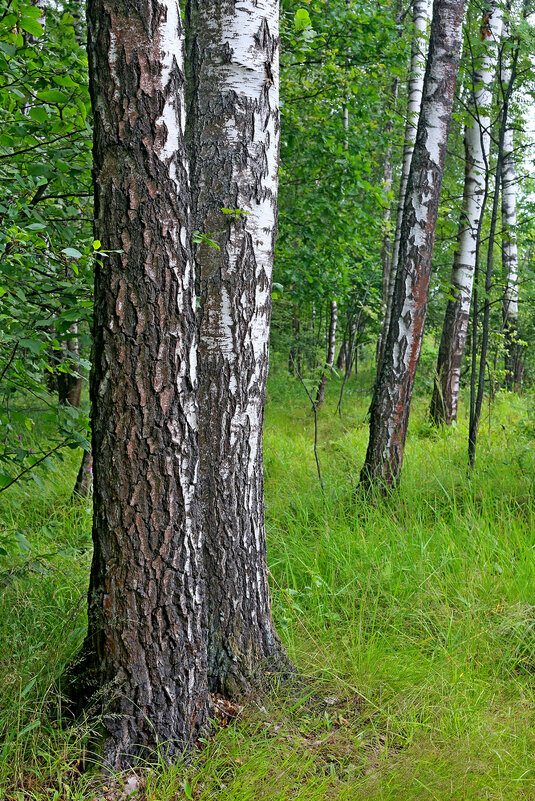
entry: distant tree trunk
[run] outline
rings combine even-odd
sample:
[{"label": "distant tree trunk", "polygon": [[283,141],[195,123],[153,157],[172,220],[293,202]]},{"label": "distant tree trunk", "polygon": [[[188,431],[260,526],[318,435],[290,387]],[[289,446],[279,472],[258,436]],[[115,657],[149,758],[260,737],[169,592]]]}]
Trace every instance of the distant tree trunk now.
[{"label": "distant tree trunk", "polygon": [[80,467],[77,476],[73,492],[75,498],[86,498],[92,493],[92,483],[93,461],[91,451],[84,451]]},{"label": "distant tree trunk", "polygon": [[376,484],[383,488],[396,484],[400,476],[414,380],[420,353],[427,308],[431,264],[447,143],[459,64],[464,0],[435,0],[429,50],[418,131],[409,174],[401,232],[399,263],[396,279],[391,318],[383,361],[374,392],[370,413],[370,438],[365,462],[361,474],[363,485]]},{"label": "distant tree trunk", "polygon": [[93,365],[91,383],[94,474],[94,552],[89,590],[88,631],[80,665],[81,681],[97,689],[105,707],[102,720],[108,735],[103,755],[107,765],[119,769],[160,748],[161,759],[181,755],[197,737],[206,716],[207,694],[203,571],[196,485],[198,465],[196,388],[196,334],[194,285],[191,256],[188,179],[183,132],[183,49],[179,6],[175,0],[140,0],[135,5],[121,0],[88,0],[90,88],[94,118],[95,235],[109,255],[96,269]]},{"label": "distant tree trunk", "polygon": [[340,418],[342,415],[342,411],[343,397],[346,384],[350,377],[353,364],[353,358],[355,337],[357,328],[357,324],[355,318],[354,310],[352,308],[348,315],[348,334],[346,344],[344,364],[345,369],[338,402],[337,407]]},{"label": "distant tree trunk", "polygon": [[336,367],[339,371],[345,368],[346,359],[347,341],[347,332],[344,332],[344,336],[336,361]]},{"label": "distant tree trunk", "polygon": [[[487,355],[489,336],[490,312],[490,292],[492,284],[494,257],[494,245],[499,212],[499,201],[504,151],[505,132],[507,127],[509,105],[516,73],[519,51],[518,45],[512,60],[512,68],[508,75],[509,79],[507,85],[502,83],[501,89],[503,100],[500,116],[500,122],[498,140],[498,154],[495,177],[493,205],[488,238],[487,259],[485,277],[485,294],[483,306],[483,321],[481,337],[481,348],[479,360],[479,369],[477,372],[477,349],[473,348],[472,361],[468,451],[470,467],[474,468],[478,432],[484,392],[485,370],[487,366]],[[479,310],[478,303],[477,274],[474,292],[473,331],[477,331]]]},{"label": "distant tree trunk", "polygon": [[299,341],[300,331],[300,325],[299,308],[296,306],[293,307],[292,321],[293,339],[289,354],[288,363],[289,372],[293,375],[295,372],[295,368],[297,365],[297,369],[300,373],[301,369],[300,345]]},{"label": "distant tree trunk", "polygon": [[486,175],[488,170],[492,97],[492,91],[497,69],[497,48],[502,26],[502,13],[500,7],[494,7],[484,16],[484,34],[487,42],[481,68],[473,71],[473,88],[469,110],[471,116],[465,128],[465,177],[462,209],[455,255],[450,281],[453,297],[448,300],[439,350],[434,387],[430,410],[431,419],[437,424],[444,423],[448,426],[457,416],[461,368],[467,333],[476,257],[478,230],[484,210]]},{"label": "distant tree trunk", "polygon": [[279,125],[279,49],[278,0],[189,0],[187,7],[189,62],[193,87],[190,120],[196,229],[217,239],[219,248],[199,244],[196,257],[200,278],[200,476],[206,564],[209,630],[209,688],[234,697],[248,691],[265,668],[276,670],[287,663],[272,622],[267,574],[263,487],[262,427],[267,374],[273,257],[276,232]]},{"label": "distant tree trunk", "polygon": [[410,72],[408,86],[408,98],[402,168],[399,191],[396,225],[392,255],[388,265],[388,273],[386,277],[383,263],[383,292],[386,296],[383,305],[383,318],[377,364],[377,376],[379,373],[385,350],[391,314],[396,273],[399,260],[402,220],[409,174],[416,138],[421,105],[426,64],[426,40],[429,15],[428,8],[428,0],[412,0],[412,15],[414,30],[412,39]]},{"label": "distant tree trunk", "polygon": [[[514,389],[518,391],[522,385],[523,371],[522,348],[519,342],[518,327],[518,254],[516,238],[517,213],[516,204],[516,173],[514,159],[514,136],[512,127],[508,125],[504,133],[504,148],[502,168],[502,262],[505,275],[505,286],[502,303],[503,321],[503,328],[505,336],[505,355],[506,385],[509,390]],[[506,68],[502,69],[501,82],[502,86],[507,86],[511,79],[511,70]]]},{"label": "distant tree trunk", "polygon": [[69,360],[69,372],[65,372],[61,371],[57,373],[56,381],[59,401],[61,405],[68,403],[74,407],[79,407],[81,402],[82,378],[79,365],[74,368],[73,364],[78,362],[79,358],[79,344],[77,334],[77,326],[75,323],[69,331],[73,334],[72,338],[66,340],[63,344],[63,357],[62,361]]},{"label": "distant tree trunk", "polygon": [[[385,332],[388,303],[392,256],[391,225],[391,203],[389,196],[392,189],[393,172],[392,155],[393,148],[392,135],[394,127],[394,116],[396,109],[399,87],[399,76],[394,76],[390,88],[391,114],[386,123],[386,132],[388,140],[383,170],[383,188],[385,196],[385,203],[382,214],[382,240],[381,253],[382,275],[382,328],[377,343],[376,359],[378,360],[383,351],[383,338]],[[396,24],[398,28],[398,37],[402,33],[402,3],[397,0],[396,7]]]},{"label": "distant tree trunk", "polygon": [[327,357],[324,368],[317,391],[316,398],[316,408],[318,408],[323,404],[325,393],[326,384],[329,376],[334,364],[336,338],[337,320],[338,316],[336,300],[332,300],[330,306],[330,319],[328,337]]}]

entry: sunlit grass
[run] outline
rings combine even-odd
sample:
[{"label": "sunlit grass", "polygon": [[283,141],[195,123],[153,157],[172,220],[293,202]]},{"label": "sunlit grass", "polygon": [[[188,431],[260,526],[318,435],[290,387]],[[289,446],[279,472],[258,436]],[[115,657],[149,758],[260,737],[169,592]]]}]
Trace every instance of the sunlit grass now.
[{"label": "sunlit grass", "polygon": [[[308,799],[528,799],[533,797],[535,734],[535,579],[534,428],[527,397],[499,394],[481,428],[476,468],[471,476],[467,468],[465,418],[453,430],[436,431],[427,424],[425,397],[414,403],[401,487],[390,498],[364,498],[355,491],[367,443],[366,414],[370,396],[357,390],[370,384],[366,373],[350,384],[342,420],[335,413],[339,383],[332,381],[319,420],[319,453],[326,494],[321,493],[313,453],[313,419],[303,388],[281,371],[270,378],[265,437],[266,501],[274,618],[293,661],[312,682],[314,698],[258,698],[236,722],[214,734],[191,765],[143,772],[142,796],[153,801],[226,799]],[[82,642],[85,618],[84,602],[90,559],[90,516],[86,506],[69,499],[78,461],[75,454],[61,473],[50,477],[45,491],[29,483],[3,495],[1,521],[6,530],[23,532],[32,549],[25,552],[15,541],[0,567],[4,603],[0,617],[0,798],[89,799],[105,797],[101,780],[89,771],[79,777],[92,722],[67,727],[68,710],[59,705],[62,670]]]}]

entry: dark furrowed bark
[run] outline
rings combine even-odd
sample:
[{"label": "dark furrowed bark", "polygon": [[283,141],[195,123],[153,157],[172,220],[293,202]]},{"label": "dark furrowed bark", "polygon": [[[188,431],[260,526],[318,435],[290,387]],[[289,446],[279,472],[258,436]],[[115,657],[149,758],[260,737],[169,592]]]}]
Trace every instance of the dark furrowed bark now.
[{"label": "dark furrowed bark", "polygon": [[159,748],[166,759],[174,758],[189,747],[205,721],[207,704],[206,652],[203,604],[202,555],[196,486],[198,464],[196,390],[196,339],[194,285],[190,250],[189,191],[183,132],[183,77],[181,20],[177,3],[143,0],[135,6],[120,0],[90,0],[88,8],[90,87],[94,118],[95,235],[109,254],[96,269],[93,366],[91,384],[94,475],[94,550],[89,593],[89,626],[81,663],[87,684],[99,687],[107,736],[103,759],[112,768],[122,768]]},{"label": "dark furrowed bark", "polygon": [[274,669],[286,668],[287,662],[272,623],[267,575],[263,490],[262,433],[267,369],[273,255],[276,227],[279,124],[278,101],[278,4],[276,0],[246,0],[238,6],[230,0],[190,0],[187,7],[188,57],[192,88],[189,115],[196,230],[216,240],[219,248],[201,242],[196,257],[200,279],[200,365],[199,380],[201,483],[209,623],[209,682],[212,690],[233,696],[249,690],[266,664]]},{"label": "dark furrowed bark", "polygon": [[361,474],[361,482],[364,486],[375,484],[383,488],[395,485],[400,476],[414,380],[420,353],[427,307],[430,273],[447,140],[449,132],[459,61],[464,0],[435,0],[429,50],[417,136],[410,169],[401,230],[400,254],[391,317],[384,357],[374,392],[370,413],[370,438],[365,462]]}]

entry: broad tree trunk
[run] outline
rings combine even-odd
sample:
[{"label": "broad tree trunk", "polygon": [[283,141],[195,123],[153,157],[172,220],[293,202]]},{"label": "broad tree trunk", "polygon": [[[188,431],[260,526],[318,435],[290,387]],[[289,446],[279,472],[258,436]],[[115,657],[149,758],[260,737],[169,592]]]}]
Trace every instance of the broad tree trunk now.
[{"label": "broad tree trunk", "polygon": [[467,333],[476,258],[478,232],[484,209],[486,174],[489,168],[489,154],[492,94],[497,68],[497,51],[502,25],[502,13],[499,7],[494,6],[485,16],[485,35],[486,47],[480,68],[473,71],[473,89],[469,108],[470,118],[465,128],[465,176],[462,208],[455,255],[450,281],[453,297],[448,302],[446,310],[438,356],[435,381],[430,410],[430,416],[436,424],[444,423],[448,425],[456,419],[457,415],[461,368]]},{"label": "broad tree trunk", "polygon": [[376,484],[383,488],[395,484],[400,476],[414,380],[420,353],[427,308],[430,275],[444,164],[459,64],[464,0],[435,0],[428,58],[418,130],[409,176],[402,224],[400,253],[393,300],[392,315],[383,361],[374,392],[370,413],[370,438],[365,462],[361,474],[363,485]]},{"label": "broad tree trunk", "polygon": [[336,300],[332,300],[330,306],[330,319],[328,337],[328,343],[326,360],[324,368],[317,391],[315,403],[317,409],[323,404],[327,380],[333,367],[334,363],[337,323],[338,313]]},{"label": "broad tree trunk", "polygon": [[[523,372],[522,347],[519,342],[518,329],[518,254],[516,238],[517,211],[516,206],[516,173],[514,159],[514,138],[513,129],[508,125],[504,134],[504,149],[502,165],[502,262],[505,275],[505,286],[502,304],[503,326],[505,337],[505,355],[506,385],[508,389],[519,390],[522,384]],[[511,71],[505,68],[502,72],[502,85],[507,86],[511,78]]]},{"label": "broad tree trunk", "polygon": [[236,6],[234,0],[188,0],[188,50],[192,84],[190,131],[196,228],[217,240],[219,248],[199,244],[196,257],[200,279],[200,345],[199,395],[200,417],[200,477],[206,565],[209,632],[209,680],[211,689],[233,696],[248,691],[266,665],[276,669],[286,661],[271,618],[267,573],[263,491],[262,434],[267,372],[273,258],[277,215],[277,183],[279,139],[279,45],[277,0],[245,0]]},{"label": "broad tree trunk", "polygon": [[414,28],[411,51],[411,59],[408,91],[407,116],[405,130],[402,168],[399,191],[396,225],[392,255],[387,268],[387,275],[385,275],[385,263],[383,257],[383,318],[378,355],[378,376],[384,355],[391,315],[395,282],[399,259],[401,238],[401,228],[409,174],[417,133],[422,97],[426,64],[426,47],[428,20],[428,0],[412,0],[412,15]]},{"label": "broad tree trunk", "polygon": [[138,755],[160,748],[163,759],[180,754],[195,740],[206,717],[207,691],[203,571],[196,485],[198,465],[196,386],[196,337],[194,285],[191,256],[188,178],[183,131],[184,114],[182,25],[177,0],[140,0],[136,5],[119,0],[90,0],[88,6],[90,85],[94,122],[95,234],[109,255],[96,270],[93,366],[91,384],[94,475],[94,550],[89,593],[89,628],[81,663],[87,682],[98,688],[105,707],[103,721],[108,736],[103,757],[108,765],[122,769]]}]

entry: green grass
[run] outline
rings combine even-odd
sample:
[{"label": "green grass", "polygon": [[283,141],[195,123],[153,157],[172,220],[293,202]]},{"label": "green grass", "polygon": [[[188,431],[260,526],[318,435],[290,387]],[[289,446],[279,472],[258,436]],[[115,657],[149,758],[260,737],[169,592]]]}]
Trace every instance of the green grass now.
[{"label": "green grass", "polygon": [[[534,500],[535,456],[529,397],[499,395],[482,423],[475,472],[470,476],[466,466],[466,421],[449,431],[434,431],[426,421],[427,400],[422,396],[414,402],[401,488],[389,498],[365,499],[354,493],[367,442],[366,412],[370,397],[358,390],[371,382],[366,372],[349,386],[343,420],[334,415],[338,385],[333,381],[319,419],[321,464],[326,494],[320,492],[313,454],[313,419],[303,389],[276,370],[270,379],[265,439],[267,525],[275,623],[293,660],[328,704],[279,692],[251,704],[233,724],[217,731],[190,766],[144,771],[142,797],[150,801],[186,799],[233,801],[440,799],[535,799],[535,504]],[[93,722],[65,725],[69,712],[58,703],[62,670],[80,644],[84,630],[84,601],[90,558],[90,511],[82,504],[71,504],[70,493],[77,467],[77,454],[71,455],[61,473],[50,477],[43,491],[30,482],[3,495],[1,517],[3,530],[23,532],[32,549],[23,553],[13,539],[10,555],[0,565],[3,595],[0,628],[0,798],[86,800],[118,795],[111,783],[109,793],[92,770],[79,774]]]}]

